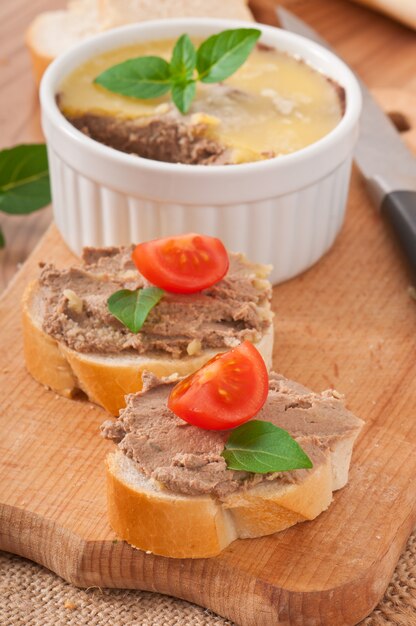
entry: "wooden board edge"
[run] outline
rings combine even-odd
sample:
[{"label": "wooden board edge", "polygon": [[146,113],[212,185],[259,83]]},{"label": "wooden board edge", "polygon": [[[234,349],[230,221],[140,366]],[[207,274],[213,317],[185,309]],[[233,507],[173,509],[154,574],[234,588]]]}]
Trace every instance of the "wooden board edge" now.
[{"label": "wooden board edge", "polygon": [[0,550],[12,553],[31,560],[47,568],[61,577],[65,580],[78,586],[76,582],[79,577],[80,568],[82,568],[82,558],[85,548],[85,541],[74,533],[54,521],[27,510],[5,504],[0,504]]},{"label": "wooden board edge", "polygon": [[[183,581],[176,570],[169,575],[169,565],[173,560],[146,554],[132,548],[126,543],[118,539],[102,541],[83,539],[52,520],[46,519],[32,512],[3,504],[0,508],[0,549],[32,560],[42,565],[76,587],[85,588],[97,587],[134,589],[162,593],[200,605],[242,626],[268,626],[272,623],[303,624],[310,626],[333,626],[337,624],[353,626],[370,614],[385,592],[399,557],[416,522],[416,514],[410,514],[404,521],[397,534],[397,541],[392,543],[381,559],[376,561],[357,579],[348,581],[339,587],[302,592],[275,586],[246,572],[238,572],[223,559],[205,559],[206,568],[198,568],[199,581],[194,581],[193,589]],[[207,587],[203,581],[208,578],[221,579],[221,594],[217,593],[216,585]],[[91,563],[106,563],[104,570],[95,571]],[[309,621],[311,615],[319,615],[318,621]],[[235,594],[236,587],[244,593]],[[300,615],[307,621],[298,622]]]}]

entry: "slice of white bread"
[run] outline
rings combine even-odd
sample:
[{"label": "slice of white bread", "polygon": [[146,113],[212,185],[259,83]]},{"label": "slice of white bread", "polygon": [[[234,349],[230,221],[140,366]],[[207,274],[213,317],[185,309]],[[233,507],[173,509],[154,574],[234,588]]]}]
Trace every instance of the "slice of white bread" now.
[{"label": "slice of white bread", "polygon": [[100,23],[98,0],[73,0],[69,2],[66,10],[49,11],[39,14],[29,26],[25,35],[25,42],[31,56],[33,73],[37,84],[39,83],[42,76],[48,65],[60,54],[79,42],[103,30]]},{"label": "slice of white bread", "polygon": [[[143,392],[129,396],[126,407],[115,422],[107,421],[102,426],[103,435],[118,444],[118,450],[107,457],[108,512],[110,524],[118,536],[136,548],[164,556],[178,558],[204,558],[216,555],[237,538],[258,537],[278,532],[299,522],[313,519],[328,507],[332,499],[332,492],[343,487],[347,481],[353,445],[364,423],[345,408],[336,392],[331,391],[315,394],[308,389],[275,373],[271,373],[269,397],[256,419],[268,420],[288,431],[300,444],[312,461],[313,469],[269,475],[264,481],[253,480],[229,492],[227,480],[245,480],[244,476],[217,474],[226,470],[217,465],[223,438],[190,425],[185,426],[172,414],[166,413],[165,403],[170,390],[159,385],[171,385],[177,378],[158,381],[146,374]],[[206,490],[206,484],[218,485],[219,491]],[[160,476],[167,484],[158,482]],[[185,465],[187,456],[191,464]]]},{"label": "slice of white bread", "polygon": [[137,469],[137,465],[120,451],[107,455],[107,478],[108,512],[110,524],[117,535],[134,547],[159,555],[175,558],[205,558],[217,555],[235,539],[264,536],[283,530],[299,522],[313,519],[328,507],[332,499],[332,485],[330,453],[322,454],[320,461],[301,484],[291,484],[276,481],[260,484],[244,492],[230,495],[223,503],[209,496],[187,496],[166,491],[155,481],[146,477]]},{"label": "slice of white bread", "polygon": [[26,33],[25,41],[31,56],[35,81],[39,82],[47,66],[58,56],[77,43],[97,33],[122,25],[155,19],[178,17],[212,17],[248,20],[253,19],[245,0],[182,0],[178,1],[166,0],[73,0],[69,2],[66,10],[52,11],[40,13],[30,25]]},{"label": "slice of white bread", "polygon": [[[40,383],[67,397],[75,397],[80,390],[85,393],[89,400],[103,407],[113,415],[117,415],[120,409],[125,406],[125,395],[141,390],[142,384],[142,374],[145,369],[161,378],[176,373],[183,377],[198,369],[208,360],[221,350],[205,350],[201,354],[178,359],[156,356],[127,355],[89,354],[76,352],[45,333],[42,328],[43,316],[43,305],[38,281],[33,281],[26,289],[22,302],[23,335],[26,366],[30,374]],[[270,325],[267,331],[256,345],[263,357],[269,369],[271,365],[273,344],[273,325]]]},{"label": "slice of white bread", "polygon": [[99,0],[101,23],[104,28],[110,28],[129,23],[154,19],[160,19],[180,17],[212,17],[248,20],[253,19],[252,15],[247,6],[248,0],[228,0],[224,1],[218,0],[181,0],[177,1],[167,0]]}]

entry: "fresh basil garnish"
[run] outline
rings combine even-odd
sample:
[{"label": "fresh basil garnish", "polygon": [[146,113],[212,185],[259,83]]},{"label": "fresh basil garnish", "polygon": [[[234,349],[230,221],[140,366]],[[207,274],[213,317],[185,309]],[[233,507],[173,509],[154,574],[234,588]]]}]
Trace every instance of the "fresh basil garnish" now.
[{"label": "fresh basil garnish", "polygon": [[94,82],[113,92],[119,93],[126,96],[143,99],[147,99],[159,97],[168,92],[171,88],[170,66],[168,62],[160,57],[152,56],[144,56],[125,61],[106,70],[97,77]]},{"label": "fresh basil garnish", "polygon": [[127,96],[142,99],[158,98],[172,90],[172,100],[181,113],[187,113],[196,93],[196,82],[212,83],[224,80],[231,75],[244,63],[261,34],[261,30],[249,28],[227,30],[212,36],[203,42],[197,51],[187,34],[183,34],[175,44],[170,63],[161,57],[145,56],[127,60],[104,71],[93,81],[110,91]]},{"label": "fresh basil garnish", "polygon": [[188,81],[190,82],[180,83],[180,82],[172,84],[172,99],[175,105],[180,111],[184,113],[188,111],[190,107],[191,103],[195,96],[196,92],[196,81]]},{"label": "fresh basil garnish", "polygon": [[257,29],[236,29],[234,30],[227,30],[212,36],[202,43],[197,52],[197,68],[200,80],[205,83],[213,83],[223,81],[234,73],[246,60],[260,36],[262,32]]},{"label": "fresh basil garnish", "polygon": [[196,51],[194,46],[188,35],[184,33],[177,41],[174,47],[170,64],[171,80],[182,82],[192,79],[196,65]]},{"label": "fresh basil garnish", "polygon": [[134,290],[123,289],[112,294],[107,301],[107,305],[110,312],[115,317],[134,333],[139,332],[152,308],[157,305],[165,293],[161,288],[154,287],[145,288]]},{"label": "fresh basil garnish", "polygon": [[[10,214],[17,215],[29,214],[45,206],[51,202],[51,196],[47,153],[45,144],[25,144],[0,151],[0,211]],[[0,247],[4,247],[4,236],[0,230]]]},{"label": "fresh basil garnish", "polygon": [[256,473],[264,473],[286,471],[304,468],[310,468],[314,465],[297,442],[284,430],[267,421],[250,420],[232,431],[225,445],[222,455],[226,461],[228,469],[246,471]]}]

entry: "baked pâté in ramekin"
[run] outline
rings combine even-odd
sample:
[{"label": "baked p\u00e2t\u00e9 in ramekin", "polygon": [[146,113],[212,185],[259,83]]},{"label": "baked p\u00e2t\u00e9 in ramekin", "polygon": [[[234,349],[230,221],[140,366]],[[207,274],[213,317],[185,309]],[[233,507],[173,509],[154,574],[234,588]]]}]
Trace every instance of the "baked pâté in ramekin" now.
[{"label": "baked p\u00e2t\u00e9 in ramekin", "polygon": [[[188,111],[181,113],[172,101],[170,93],[151,99],[142,99],[128,96],[108,90],[96,82],[97,77],[109,68],[134,59],[155,55],[169,62],[176,44],[174,39],[141,42],[108,51],[89,59],[63,80],[59,88],[58,99],[59,108],[71,123],[89,137],[123,152],[165,162],[209,165],[216,164],[233,164],[268,159],[297,151],[322,138],[338,124],[342,117],[345,104],[345,95],[342,87],[298,58],[258,42],[242,66],[233,74],[223,81],[211,83],[197,82],[196,95]],[[193,42],[196,49],[201,40]]]},{"label": "baked p\u00e2t\u00e9 in ramekin", "polygon": [[[115,149],[91,138],[68,121],[59,108],[57,99],[66,80],[86,63],[115,50],[140,45],[147,46],[154,41],[173,41],[186,32],[195,43],[226,29],[247,28],[248,22],[190,18],[141,23],[107,32],[75,46],[50,65],[41,84],[42,123],[48,146],[55,222],[69,247],[79,255],[84,246],[115,246],[188,232],[199,232],[220,238],[230,250],[241,251],[256,262],[272,264],[271,282],[275,284],[296,275],[316,262],[332,244],[343,223],[354,146],[357,138],[361,99],[358,83],[349,68],[335,55],[306,39],[278,29],[258,24],[261,45],[294,57],[296,66],[316,74],[338,103],[344,101],[343,114],[336,125],[319,139],[288,154],[273,157],[254,145],[255,159],[247,163],[246,144],[235,149],[230,164],[203,165],[160,161]],[[272,108],[292,106],[274,95],[275,87],[266,84],[260,89],[267,94],[260,97]],[[199,128],[198,116],[212,114],[191,109],[189,115]],[[275,54],[264,50],[253,55]],[[276,118],[283,120],[288,116],[276,113]],[[58,98],[61,106],[65,106],[65,98]]]}]

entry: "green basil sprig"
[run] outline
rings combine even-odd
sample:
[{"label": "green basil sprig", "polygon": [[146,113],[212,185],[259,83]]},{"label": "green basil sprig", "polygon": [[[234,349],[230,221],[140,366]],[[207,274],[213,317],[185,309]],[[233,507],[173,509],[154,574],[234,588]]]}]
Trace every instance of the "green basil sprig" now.
[{"label": "green basil sprig", "polygon": [[170,63],[160,57],[146,56],[130,59],[107,69],[93,81],[110,91],[134,98],[144,99],[157,98],[171,91],[172,100],[181,113],[186,114],[195,96],[197,81],[212,83],[223,81],[234,73],[246,60],[261,34],[260,30],[252,28],[226,30],[207,39],[196,50],[188,35],[184,33],[175,44]]},{"label": "green basil sprig", "polygon": [[133,290],[124,289],[114,293],[107,299],[107,305],[110,312],[115,317],[134,333],[139,332],[152,308],[158,304],[165,292],[157,287],[149,287],[132,291]]},{"label": "green basil sprig", "polygon": [[307,455],[296,441],[284,430],[267,421],[251,420],[232,430],[221,455],[226,459],[228,469],[245,471],[257,473],[264,473],[286,471],[304,468],[312,468],[313,464]]},{"label": "green basil sprig", "polygon": [[[18,215],[29,214],[45,206],[51,202],[51,196],[48,163],[46,148],[45,144],[25,144],[0,151],[0,210],[8,214]],[[0,229],[0,247],[4,246],[4,236]]]}]

